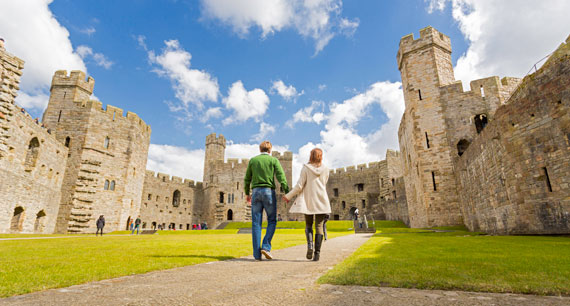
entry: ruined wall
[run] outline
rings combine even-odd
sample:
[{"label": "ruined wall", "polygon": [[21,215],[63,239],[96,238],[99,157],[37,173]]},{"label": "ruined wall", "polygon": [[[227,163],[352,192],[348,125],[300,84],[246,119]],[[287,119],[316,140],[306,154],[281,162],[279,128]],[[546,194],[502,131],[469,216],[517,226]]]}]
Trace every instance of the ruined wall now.
[{"label": "ruined wall", "polygon": [[399,134],[400,148],[404,158],[408,158],[404,172],[411,227],[454,225],[462,223],[458,202],[456,185],[453,168],[452,152],[448,143],[444,110],[440,101],[439,87],[453,83],[454,79],[451,61],[451,43],[449,38],[430,27],[420,30],[420,38],[415,40],[411,34],[401,39],[397,56],[399,69],[401,73],[406,109],[400,125]]},{"label": "ruined wall", "polygon": [[152,229],[157,229],[160,223],[166,230],[172,223],[177,230],[184,230],[191,229],[192,224],[196,224],[205,222],[204,201],[204,192],[202,183],[176,177],[170,177],[169,175],[160,173],[155,174],[153,171],[146,171],[144,186],[142,194],[140,214],[143,228]]},{"label": "ruined wall", "polygon": [[62,191],[62,199],[56,228],[56,232],[95,232],[95,222],[99,215],[104,215],[106,219],[106,227],[110,230],[118,230],[125,227],[128,219],[138,214],[145,172],[151,129],[136,114],[129,112],[124,117],[122,109],[111,106],[104,110],[100,101],[89,100],[95,81],[91,78],[86,79],[82,71],[73,71],[68,76],[66,71],[57,71],[53,77],[49,104],[44,115],[44,122],[47,127],[53,130],[58,140],[70,148]]},{"label": "ruined wall", "polygon": [[499,107],[494,115],[494,119],[473,142],[459,160],[457,167],[457,179],[460,185],[461,207],[466,226],[471,230],[478,230],[495,234],[557,234],[570,232],[570,140],[570,36],[566,44],[562,45],[549,59],[539,71],[526,77],[506,105]]},{"label": "ruined wall", "polygon": [[21,233],[53,233],[61,196],[61,188],[67,155],[67,149],[60,143],[40,123],[36,123],[26,112],[14,103],[23,66],[23,61],[9,54],[0,45],[0,195],[0,233],[16,232]]}]

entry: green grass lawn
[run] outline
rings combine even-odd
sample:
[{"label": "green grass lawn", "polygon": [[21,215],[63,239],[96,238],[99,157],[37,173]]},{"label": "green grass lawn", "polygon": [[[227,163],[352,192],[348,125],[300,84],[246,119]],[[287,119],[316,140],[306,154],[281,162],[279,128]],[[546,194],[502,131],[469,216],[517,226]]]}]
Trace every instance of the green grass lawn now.
[{"label": "green grass lawn", "polygon": [[347,259],[319,279],[320,283],[346,285],[383,286],[428,289],[454,289],[470,291],[505,292],[525,293],[545,295],[570,295],[570,239],[566,237],[528,236],[484,236],[463,231],[450,233],[441,233],[425,232],[397,234],[378,234],[373,237]]},{"label": "green grass lawn", "polygon": [[[78,235],[71,238],[59,239],[16,240],[0,241],[0,297],[4,297],[53,288],[62,287],[121,276],[233,258],[244,256],[251,254],[251,235],[237,234],[237,228],[228,230],[184,231],[162,231],[154,235],[108,235],[101,237],[90,235]],[[304,230],[296,230],[278,229],[273,240],[274,250],[305,243]],[[349,234],[351,232],[330,232],[331,237]],[[128,233],[123,231],[116,234]]]}]

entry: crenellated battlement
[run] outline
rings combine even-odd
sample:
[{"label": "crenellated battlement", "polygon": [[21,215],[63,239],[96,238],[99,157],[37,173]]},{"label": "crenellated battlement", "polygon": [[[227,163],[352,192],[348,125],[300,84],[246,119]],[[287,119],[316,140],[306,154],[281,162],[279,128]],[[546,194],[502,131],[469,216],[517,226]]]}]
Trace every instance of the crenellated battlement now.
[{"label": "crenellated battlement", "polygon": [[206,146],[213,144],[217,144],[223,146],[225,149],[226,145],[226,141],[225,137],[221,134],[218,136],[217,137],[216,133],[212,133],[206,136]]},{"label": "crenellated battlement", "polygon": [[382,161],[378,161],[376,162],[369,162],[367,165],[366,163],[339,168],[333,169],[330,170],[330,175],[337,175],[349,173],[353,173],[364,172],[368,170],[375,170],[380,168],[380,165]]},{"label": "crenellated battlement", "polygon": [[293,153],[290,151],[286,151],[282,153],[281,153],[278,151],[272,151],[272,156],[280,160],[285,160],[289,161],[290,159],[292,162],[293,157]]},{"label": "crenellated battlement", "polygon": [[453,52],[452,51],[450,38],[446,35],[438,31],[432,27],[429,26],[420,30],[420,36],[418,39],[414,39],[413,32],[401,38],[397,55],[398,66],[401,71],[402,60],[408,53],[420,50],[431,46],[435,46],[449,53]]},{"label": "crenellated battlement", "polygon": [[160,182],[167,183],[173,185],[178,185],[181,187],[200,188],[204,187],[202,182],[197,182],[193,180],[176,176],[171,176],[167,174],[159,172],[155,172],[151,170],[146,170],[145,175],[145,180],[152,180],[156,183],[162,183]]},{"label": "crenellated battlement", "polygon": [[95,80],[90,76],[86,78],[86,74],[82,71],[76,70],[71,71],[69,75],[68,75],[66,70],[57,70],[52,79],[51,89],[55,87],[61,86],[70,87],[76,86],[86,91],[90,94],[92,94],[94,87]]},{"label": "crenellated battlement", "polygon": [[88,100],[86,101],[76,101],[75,104],[98,113],[101,113],[107,116],[109,121],[117,122],[115,123],[119,124],[123,124],[125,123],[138,125],[141,129],[145,136],[150,136],[151,132],[151,127],[144,122],[136,113],[128,111],[125,116],[123,109],[111,105],[107,105],[105,109],[102,102],[97,100]]}]

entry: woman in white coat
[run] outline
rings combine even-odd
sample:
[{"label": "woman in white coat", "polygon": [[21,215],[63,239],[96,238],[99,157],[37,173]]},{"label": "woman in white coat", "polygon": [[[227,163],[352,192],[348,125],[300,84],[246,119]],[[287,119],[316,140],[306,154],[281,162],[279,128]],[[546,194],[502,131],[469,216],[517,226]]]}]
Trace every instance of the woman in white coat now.
[{"label": "woman in white coat", "polygon": [[[307,259],[319,260],[321,247],[323,239],[323,226],[326,215],[331,213],[331,209],[329,200],[326,189],[326,185],[329,177],[329,170],[326,166],[322,165],[322,159],[323,153],[321,149],[316,148],[311,151],[310,156],[309,163],[303,166],[298,182],[290,192],[284,196],[284,200],[288,202],[296,195],[298,196],[290,210],[291,213],[301,213],[305,214],[306,227],[305,230],[308,246],[307,255]],[[313,253],[313,232],[312,227],[314,222],[316,233],[314,241],[314,256]]]}]

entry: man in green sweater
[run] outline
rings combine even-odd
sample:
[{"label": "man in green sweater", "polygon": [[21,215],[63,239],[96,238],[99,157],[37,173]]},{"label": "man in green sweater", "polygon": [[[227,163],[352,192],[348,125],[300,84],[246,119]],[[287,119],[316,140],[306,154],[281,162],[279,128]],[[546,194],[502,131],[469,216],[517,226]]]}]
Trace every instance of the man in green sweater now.
[{"label": "man in green sweater", "polygon": [[[276,194],[275,189],[276,187],[274,179],[276,177],[285,193],[289,192],[289,188],[287,183],[285,174],[278,159],[270,155],[272,144],[268,141],[263,141],[260,145],[260,155],[256,156],[249,161],[244,181],[244,191],[247,197],[248,204],[251,202],[253,255],[256,260],[261,260],[261,253],[268,259],[273,258],[270,252],[271,248],[271,241],[275,231],[277,221],[276,217],[277,213]],[[266,211],[268,223],[266,233],[260,248],[262,218],[263,210]],[[252,191],[250,196],[250,186]]]}]

